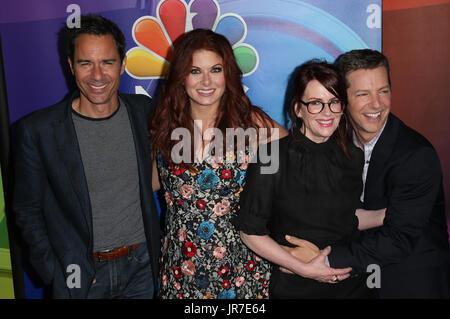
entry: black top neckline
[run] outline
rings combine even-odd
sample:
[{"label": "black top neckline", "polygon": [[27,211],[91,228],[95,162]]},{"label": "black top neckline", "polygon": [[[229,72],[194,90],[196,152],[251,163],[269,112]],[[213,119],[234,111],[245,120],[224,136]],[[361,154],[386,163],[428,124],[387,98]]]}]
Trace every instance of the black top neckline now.
[{"label": "black top neckline", "polygon": [[318,151],[322,150],[325,151],[330,149],[335,143],[335,138],[334,134],[324,142],[321,143],[317,143],[308,138],[307,136],[302,133],[301,133],[299,129],[297,129],[293,131],[292,138],[294,145],[303,146],[313,150],[318,150]]}]

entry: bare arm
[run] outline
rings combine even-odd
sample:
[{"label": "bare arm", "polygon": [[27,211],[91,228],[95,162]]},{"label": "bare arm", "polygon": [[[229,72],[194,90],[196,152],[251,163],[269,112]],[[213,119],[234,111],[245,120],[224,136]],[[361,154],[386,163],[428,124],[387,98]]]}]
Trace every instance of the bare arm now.
[{"label": "bare arm", "polygon": [[273,140],[285,137],[286,136],[290,133],[276,121],[273,121],[274,126],[274,130],[278,130],[278,135],[276,135],[268,139],[268,142],[272,140]]},{"label": "bare arm", "polygon": [[156,159],[153,159],[152,176],[152,186],[153,192],[155,192],[159,190],[161,186],[160,187],[159,176],[156,161]]},{"label": "bare arm", "polygon": [[370,228],[377,227],[383,225],[383,223],[385,216],[386,209],[374,210],[357,209],[355,213],[358,218],[358,230],[365,230]]},{"label": "bare arm", "polygon": [[307,263],[302,262],[285,250],[268,235],[261,236],[255,235],[247,235],[241,231],[240,236],[245,244],[256,253],[262,257],[283,267],[300,276],[316,280],[322,282],[333,283],[333,277],[338,275],[340,280],[346,279],[349,275],[351,268],[339,269],[334,269],[329,267],[325,264],[325,260],[331,249],[328,247],[318,254],[318,256]]},{"label": "bare arm", "polygon": [[[289,133],[286,129],[277,122],[272,119],[269,119],[270,123],[269,127],[266,129],[271,131],[271,135],[268,139],[264,136],[260,137],[258,144],[263,144],[268,143],[275,140],[280,139],[288,135]],[[264,121],[258,114],[254,113],[253,114],[253,119],[257,122],[259,126],[263,128],[266,127]]]}]

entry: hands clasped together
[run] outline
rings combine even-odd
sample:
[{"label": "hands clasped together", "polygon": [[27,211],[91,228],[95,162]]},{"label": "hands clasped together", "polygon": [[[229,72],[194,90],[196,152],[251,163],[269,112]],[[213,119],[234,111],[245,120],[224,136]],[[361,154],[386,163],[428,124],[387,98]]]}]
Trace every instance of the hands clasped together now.
[{"label": "hands clasped together", "polygon": [[[281,247],[297,259],[307,264],[303,268],[302,272],[297,274],[304,277],[327,283],[337,283],[348,278],[352,269],[351,267],[340,269],[335,269],[328,266],[326,262],[326,258],[331,251],[331,247],[329,246],[322,250],[312,243],[308,241],[287,235],[286,240],[297,247],[289,247],[281,245]],[[280,267],[280,270],[284,272],[293,274],[293,272],[284,267]]]}]

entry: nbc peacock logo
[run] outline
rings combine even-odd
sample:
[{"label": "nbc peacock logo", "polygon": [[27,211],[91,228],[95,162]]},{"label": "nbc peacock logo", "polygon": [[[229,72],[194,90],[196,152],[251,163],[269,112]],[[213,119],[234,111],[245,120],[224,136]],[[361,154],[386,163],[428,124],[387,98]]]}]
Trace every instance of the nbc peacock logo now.
[{"label": "nbc peacock logo", "polygon": [[127,51],[127,60],[126,71],[132,78],[143,80],[163,78],[169,70],[173,49],[173,42],[182,34],[191,30],[200,28],[205,29],[210,29],[225,36],[232,45],[235,57],[244,77],[250,75],[258,68],[259,60],[258,54],[254,47],[244,42],[247,34],[247,26],[244,20],[240,15],[233,13],[228,13],[221,15],[219,3],[215,0],[191,0],[188,5],[185,1],[177,0],[161,0],[158,4],[156,10],[157,17],[151,16],[144,16],[137,19],[133,25],[132,36],[137,46]]}]

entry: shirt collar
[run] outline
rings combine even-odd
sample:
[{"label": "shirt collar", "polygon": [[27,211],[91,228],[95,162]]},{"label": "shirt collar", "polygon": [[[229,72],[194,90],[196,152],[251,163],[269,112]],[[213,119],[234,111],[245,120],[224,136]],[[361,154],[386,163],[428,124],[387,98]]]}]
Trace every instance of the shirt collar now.
[{"label": "shirt collar", "polygon": [[354,145],[355,145],[360,148],[364,151],[369,149],[372,150],[377,142],[383,131],[386,125],[387,121],[388,120],[386,120],[382,128],[373,139],[363,145],[362,146],[357,138],[355,131],[353,129],[353,135],[352,133],[353,141]]}]

